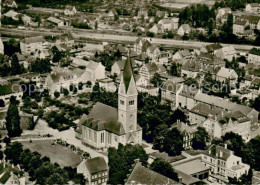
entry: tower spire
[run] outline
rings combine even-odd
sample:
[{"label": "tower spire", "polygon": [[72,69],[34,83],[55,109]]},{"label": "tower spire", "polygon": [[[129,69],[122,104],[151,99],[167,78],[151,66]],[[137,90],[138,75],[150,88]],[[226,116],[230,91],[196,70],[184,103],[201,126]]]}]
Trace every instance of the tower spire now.
[{"label": "tower spire", "polygon": [[123,80],[125,87],[125,91],[127,92],[129,86],[132,78],[133,77],[133,73],[131,61],[128,53],[128,57],[125,64],[123,71]]}]

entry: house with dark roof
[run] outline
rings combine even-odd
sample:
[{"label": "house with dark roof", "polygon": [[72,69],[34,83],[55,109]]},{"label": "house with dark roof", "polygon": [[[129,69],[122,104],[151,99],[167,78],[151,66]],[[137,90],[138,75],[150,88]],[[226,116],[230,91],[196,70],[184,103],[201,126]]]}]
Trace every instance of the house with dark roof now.
[{"label": "house with dark roof", "polygon": [[146,39],[139,37],[135,42],[133,47],[133,51],[137,53],[138,54],[142,54],[140,53],[145,52],[146,54],[148,47],[152,46],[152,44]]},{"label": "house with dark roof", "polygon": [[103,104],[98,102],[94,106],[88,115],[83,115],[78,123],[78,126],[76,130],[76,137],[82,140],[83,145],[84,144],[98,149],[112,147],[117,147],[119,143],[125,144],[130,143],[142,145],[142,129],[137,123],[137,96],[138,94],[136,86],[130,58],[128,57],[122,74],[118,92],[118,107],[117,109],[108,105]]},{"label": "house with dark roof", "polygon": [[227,145],[224,147],[216,145],[212,145],[209,149],[202,153],[202,163],[206,166],[210,168],[211,173],[210,175],[218,179],[223,182],[228,182],[228,177],[234,178],[235,176],[238,180],[243,174],[247,174],[250,168],[250,166],[249,165],[242,162],[242,158],[235,155],[234,154],[232,150],[227,149]]},{"label": "house with dark roof", "polygon": [[258,3],[250,3],[246,5],[245,10],[245,11],[249,13],[253,13],[258,14],[260,11],[260,4]]},{"label": "house with dark roof", "polygon": [[87,179],[89,185],[96,184],[100,185],[104,185],[107,183],[108,179],[108,171],[109,169],[107,164],[104,158],[102,157],[95,157],[95,158],[84,160],[77,166],[77,173],[80,173],[84,175],[85,179]]},{"label": "house with dark roof", "polygon": [[142,165],[140,162],[138,162],[134,165],[133,169],[130,174],[126,180],[125,185],[137,185],[141,184],[152,185],[161,184],[170,185],[177,184],[179,183],[175,181],[156,172],[151,170],[150,169],[143,166]]}]

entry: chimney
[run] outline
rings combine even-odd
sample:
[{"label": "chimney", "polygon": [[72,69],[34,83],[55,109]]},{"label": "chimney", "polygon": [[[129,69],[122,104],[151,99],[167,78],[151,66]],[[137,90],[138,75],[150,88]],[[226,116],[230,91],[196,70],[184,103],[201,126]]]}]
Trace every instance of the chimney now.
[{"label": "chimney", "polygon": [[225,149],[227,149],[227,143],[225,143],[224,146]]},{"label": "chimney", "polygon": [[224,112],[222,110],[221,115],[223,119],[224,116]]},{"label": "chimney", "polygon": [[223,157],[223,152],[221,151],[220,150],[219,157]]}]

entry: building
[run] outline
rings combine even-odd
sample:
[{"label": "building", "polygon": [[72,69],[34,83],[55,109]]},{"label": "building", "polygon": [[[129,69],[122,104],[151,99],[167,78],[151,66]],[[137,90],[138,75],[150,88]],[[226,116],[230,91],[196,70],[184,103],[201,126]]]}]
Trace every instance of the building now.
[{"label": "building", "polygon": [[140,86],[149,86],[150,82],[150,81],[153,77],[156,72],[157,72],[158,68],[156,64],[154,63],[146,63],[148,64],[145,64],[140,68],[139,73],[140,77],[136,82],[137,85]]},{"label": "building", "polygon": [[106,185],[106,184],[108,180],[108,166],[104,158],[102,157],[95,157],[95,158],[84,160],[77,166],[77,173],[80,173],[84,175],[85,179],[87,179],[89,185],[95,184],[102,185]]},{"label": "building", "polygon": [[72,6],[68,5],[65,7],[64,14],[68,16],[72,16],[76,14],[77,12],[76,8],[74,7],[76,6]]},{"label": "building", "polygon": [[220,24],[224,24],[226,22],[228,14],[231,14],[232,12],[233,11],[229,8],[225,7],[226,8],[220,8],[217,13],[216,18],[217,22],[222,23]]},{"label": "building", "polygon": [[49,22],[57,26],[64,26],[64,24],[65,26],[64,21],[54,17],[50,17],[46,20]]},{"label": "building", "polygon": [[242,105],[234,103],[218,97],[212,96],[199,92],[194,96],[194,100],[196,103],[202,103],[216,107],[218,107],[222,109],[224,111],[238,111],[242,112],[245,116],[249,117],[253,122],[258,122],[258,112],[254,109],[247,106]]},{"label": "building", "polygon": [[125,144],[130,143],[142,145],[142,129],[137,123],[137,97],[138,93],[136,87],[131,64],[130,58],[128,58],[125,65],[118,92],[118,109],[109,106],[101,103],[97,103],[93,108],[88,115],[83,115],[78,123],[78,127],[76,131],[76,137],[82,140],[83,145],[84,144],[98,149],[103,148],[113,147],[117,147],[119,143]]},{"label": "building", "polygon": [[233,84],[237,82],[238,76],[238,75],[235,71],[234,69],[230,69],[228,68],[222,67],[218,72],[216,75],[216,80],[222,82],[226,83],[227,82],[233,83]]},{"label": "building", "polygon": [[156,184],[177,184],[179,183],[175,181],[156,172],[151,170],[150,169],[143,166],[142,165],[139,161],[137,161],[132,170],[130,174],[126,180],[125,185],[134,185],[145,184],[149,185]]},{"label": "building", "polygon": [[212,106],[201,103],[200,103],[196,105],[189,111],[189,117],[190,125],[200,126],[209,118],[213,118],[218,115],[221,114],[222,110],[219,108]]},{"label": "building", "polygon": [[141,10],[139,10],[138,13],[137,17],[138,19],[142,19],[142,18],[146,20],[147,18],[148,20],[148,14],[147,10],[143,9]]},{"label": "building", "polygon": [[15,0],[5,0],[3,4],[5,6],[13,8],[18,8],[17,4],[16,4]]},{"label": "building", "polygon": [[233,46],[227,46],[225,47],[224,47],[220,49],[214,51],[214,55],[224,60],[225,59],[229,61],[233,61],[231,60],[235,57],[236,59],[237,53]]},{"label": "building", "polygon": [[126,60],[125,62],[125,60],[121,61],[118,61],[114,62],[114,63],[111,68],[111,73],[112,75],[116,75],[119,76],[123,70],[125,65]]},{"label": "building", "polygon": [[94,83],[98,80],[106,78],[105,70],[105,66],[101,65],[103,64],[99,62],[90,61],[86,67],[86,69],[85,69],[91,76],[90,82]]},{"label": "building", "polygon": [[86,83],[87,81],[91,81],[92,77],[92,74],[85,70],[77,69],[71,70],[63,68],[57,68],[59,69],[54,69],[51,74],[48,75],[45,80],[44,87],[49,90],[49,93],[53,96],[55,91],[60,92],[62,88],[64,88],[69,89],[70,85],[74,84],[72,85],[78,86],[79,82]]},{"label": "building", "polygon": [[249,26],[249,22],[245,20],[241,20],[237,19],[233,24],[233,34],[238,35],[243,35],[247,26]]},{"label": "building", "polygon": [[233,132],[239,134],[246,142],[250,140],[250,134],[251,120],[241,112],[239,111],[232,111],[226,112],[222,111],[221,114],[216,115],[211,117],[204,122],[201,126],[203,126],[207,131],[212,138],[221,138],[221,136],[223,136],[227,133],[232,131]]},{"label": "building", "polygon": [[256,14],[260,12],[260,4],[256,3],[249,3],[251,4],[247,4],[245,8],[245,11],[248,13],[256,13]]},{"label": "building", "polygon": [[183,141],[183,148],[187,150],[187,149],[191,149],[192,147],[192,140],[194,137],[195,133],[197,130],[197,129],[191,126],[186,123],[185,123],[178,121],[177,121],[176,125],[173,126],[175,127],[182,133]]},{"label": "building", "polygon": [[260,49],[254,48],[250,50],[248,56],[248,61],[249,63],[260,64]]},{"label": "building", "polygon": [[191,176],[198,179],[203,180],[208,178],[209,176],[209,172],[210,168],[202,163],[200,159],[195,159],[193,160],[186,161],[184,160],[183,162],[179,163],[175,166],[173,166],[174,170],[178,171],[176,172],[178,173],[179,171]]},{"label": "building", "polygon": [[179,28],[177,33],[179,34],[177,35],[184,36],[185,34],[189,34],[191,31],[191,29],[189,25],[188,24],[184,24],[179,27],[181,28]]},{"label": "building", "polygon": [[150,46],[147,48],[147,49],[146,53],[152,61],[157,61],[158,60],[160,55],[160,51],[158,47],[154,45]]},{"label": "building", "polygon": [[48,49],[49,47],[49,43],[47,42],[46,41],[43,37],[44,36],[35,36],[37,37],[32,37],[26,38],[21,40],[20,43],[21,53],[24,55],[30,55],[30,54],[35,52],[39,50]]},{"label": "building", "polygon": [[214,178],[224,179],[228,180],[228,177],[234,178],[235,176],[238,180],[243,174],[248,173],[250,166],[242,162],[242,161],[241,157],[235,156],[231,150],[227,149],[226,145],[223,147],[216,145],[212,145],[206,152],[202,154],[202,161],[206,166],[210,168],[211,174]]},{"label": "building", "polygon": [[142,52],[146,53],[148,48],[149,47],[153,45],[146,39],[141,38],[139,37],[135,42],[134,44],[133,51],[137,53],[138,55],[142,53]]},{"label": "building", "polygon": [[3,15],[7,17],[8,17],[14,20],[17,20],[18,22],[19,16],[20,14],[17,12],[13,10],[9,10],[8,12]]}]

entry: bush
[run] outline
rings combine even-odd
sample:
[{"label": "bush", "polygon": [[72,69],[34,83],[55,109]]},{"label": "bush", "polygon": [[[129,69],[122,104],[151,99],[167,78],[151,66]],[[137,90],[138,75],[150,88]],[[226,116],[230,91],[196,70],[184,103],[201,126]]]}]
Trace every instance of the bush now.
[{"label": "bush", "polygon": [[149,37],[154,37],[154,33],[152,32],[148,32],[145,34]]},{"label": "bush", "polygon": [[61,94],[57,91],[55,91],[54,94],[55,98],[58,98],[60,95]]}]

